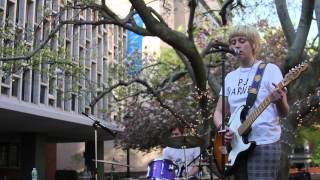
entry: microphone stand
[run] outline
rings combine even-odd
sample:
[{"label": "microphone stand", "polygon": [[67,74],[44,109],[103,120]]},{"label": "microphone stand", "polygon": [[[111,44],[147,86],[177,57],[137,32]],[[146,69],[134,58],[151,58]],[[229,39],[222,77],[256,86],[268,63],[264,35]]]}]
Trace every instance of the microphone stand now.
[{"label": "microphone stand", "polygon": [[221,179],[224,180],[225,180],[225,156],[227,152],[226,151],[226,144],[224,138],[225,132],[226,134],[225,127],[225,83],[224,79],[225,75],[225,66],[226,52],[221,51],[221,57],[222,61],[221,64],[222,72],[221,70],[222,90],[222,124],[221,128],[222,138],[222,146],[220,147],[221,149],[221,163],[222,175]]},{"label": "microphone stand", "polygon": [[[221,133],[222,140],[222,146],[220,147],[221,153],[221,180],[225,180],[226,177],[225,172],[225,160],[227,152],[226,143],[224,139],[224,138],[226,132],[225,127],[225,79],[224,81],[225,75],[225,61],[227,58],[226,54],[229,53],[236,56],[239,54],[239,50],[237,49],[231,49],[218,45],[219,46],[214,46],[209,53],[214,53],[221,52],[221,71],[222,91],[222,123],[221,130],[218,132]],[[211,165],[210,169],[213,167]],[[211,173],[210,171],[210,175],[212,176]],[[211,177],[210,177],[211,179],[213,178]],[[210,163],[211,164],[211,160]]]},{"label": "microphone stand", "polygon": [[97,150],[97,140],[98,136],[97,127],[101,127],[99,128],[106,130],[111,136],[115,137],[116,134],[114,133],[109,129],[101,124],[100,121],[98,121],[95,117],[91,116],[84,112],[81,113],[93,121],[93,124],[92,125],[94,129],[94,134],[95,138],[94,136],[95,146],[94,144],[95,148],[95,172],[94,170],[95,178],[96,180],[98,179],[97,174],[98,174],[97,169],[98,171],[98,162],[97,159],[98,161],[97,153],[98,155]]}]

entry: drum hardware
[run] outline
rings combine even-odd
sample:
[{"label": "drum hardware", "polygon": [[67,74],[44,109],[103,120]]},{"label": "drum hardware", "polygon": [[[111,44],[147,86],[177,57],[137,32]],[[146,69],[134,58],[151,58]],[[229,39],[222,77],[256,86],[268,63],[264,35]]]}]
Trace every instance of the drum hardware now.
[{"label": "drum hardware", "polygon": [[[166,139],[165,138],[164,144],[169,147],[179,149],[183,149],[185,158],[186,160],[186,154],[185,152],[187,148],[189,148],[200,147],[202,150],[199,156],[195,158],[190,162],[189,163],[185,162],[186,172],[187,168],[199,158],[200,158],[202,154],[206,153],[210,158],[209,162],[202,164],[202,162],[199,163],[198,167],[200,168],[204,166],[208,166],[210,171],[210,180],[216,179],[218,176],[217,174],[213,172],[213,157],[212,159],[213,153],[212,154],[213,143],[212,145],[211,143],[209,147],[203,147],[205,146],[205,142],[202,138],[194,136],[177,136],[173,137],[170,137]],[[185,177],[182,178],[188,180],[187,173],[185,173]],[[178,178],[179,180],[178,176],[176,179]],[[199,178],[202,179],[202,177]]]},{"label": "drum hardware", "polygon": [[183,151],[184,153],[185,167],[185,179],[188,180],[188,172],[187,174],[188,170],[188,166],[186,156],[186,146],[182,146]]},{"label": "drum hardware", "polygon": [[199,137],[193,136],[174,136],[176,137],[171,137],[167,138],[165,144],[169,147],[180,149],[183,149],[184,157],[185,161],[185,165],[184,179],[187,180],[188,180],[188,177],[187,170],[191,163],[199,157],[199,156],[195,158],[192,162],[188,164],[188,163],[186,160],[186,150],[187,148],[202,147],[205,143],[205,141]]},{"label": "drum hardware", "polygon": [[132,168],[132,167],[126,164],[122,164],[114,161],[100,160],[94,160],[94,159],[92,160],[98,162],[102,163],[111,164],[111,167],[110,178],[111,180],[115,179],[113,178],[114,176],[115,170],[114,166],[123,166]]},{"label": "drum hardware", "polygon": [[114,161],[100,160],[94,160],[93,158],[93,161],[95,161],[108,164],[120,166],[131,167],[132,169],[132,167],[126,164],[122,164]]},{"label": "drum hardware", "polygon": [[[207,147],[202,147],[202,149],[199,155],[192,160],[187,166],[188,167],[198,159],[199,159],[199,162],[195,165],[193,166],[198,166],[200,170],[200,172],[205,165],[208,169],[209,167],[209,177],[204,177],[206,179],[208,178],[211,180],[218,179],[219,175],[218,174],[214,172],[214,167],[215,169],[214,163],[212,149],[213,151],[213,143],[212,143]],[[204,157],[210,158],[206,160],[205,159]],[[200,176],[200,180],[203,178],[202,176]]]}]

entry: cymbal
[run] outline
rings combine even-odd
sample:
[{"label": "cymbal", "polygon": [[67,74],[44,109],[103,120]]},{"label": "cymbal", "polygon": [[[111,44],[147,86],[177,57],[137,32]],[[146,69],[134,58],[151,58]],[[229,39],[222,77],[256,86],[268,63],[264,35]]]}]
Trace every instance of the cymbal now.
[{"label": "cymbal", "polygon": [[184,147],[186,148],[201,147],[205,144],[205,141],[199,137],[193,136],[177,136],[175,137],[171,137],[167,138],[165,144],[169,147],[181,149]]},{"label": "cymbal", "polygon": [[126,164],[122,164],[114,161],[98,160],[94,160],[93,158],[93,161],[102,162],[103,163],[115,165],[120,166],[130,167],[130,166]]}]

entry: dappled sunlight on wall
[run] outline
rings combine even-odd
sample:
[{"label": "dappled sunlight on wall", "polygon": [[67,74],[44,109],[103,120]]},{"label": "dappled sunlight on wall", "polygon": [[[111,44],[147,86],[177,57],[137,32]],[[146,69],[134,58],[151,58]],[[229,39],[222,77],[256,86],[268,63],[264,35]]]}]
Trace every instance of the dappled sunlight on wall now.
[{"label": "dappled sunlight on wall", "polygon": [[83,170],[84,168],[84,162],[83,153],[85,149],[84,143],[57,143],[57,170],[75,170],[79,172]]},{"label": "dappled sunlight on wall", "polygon": [[[146,171],[148,163],[154,159],[157,158],[161,157],[161,150],[159,150],[161,149],[155,150],[148,153],[143,152],[134,150],[130,150],[130,167],[131,165],[130,171]],[[113,141],[106,141],[105,144],[105,154],[104,159],[108,161],[115,161],[122,164],[126,164],[127,160],[127,156],[126,151],[120,150],[122,149],[117,149],[113,148]],[[116,172],[117,171],[127,171],[126,167],[122,166],[114,166]],[[110,172],[111,170],[111,165],[109,164],[105,164],[105,172]]]}]

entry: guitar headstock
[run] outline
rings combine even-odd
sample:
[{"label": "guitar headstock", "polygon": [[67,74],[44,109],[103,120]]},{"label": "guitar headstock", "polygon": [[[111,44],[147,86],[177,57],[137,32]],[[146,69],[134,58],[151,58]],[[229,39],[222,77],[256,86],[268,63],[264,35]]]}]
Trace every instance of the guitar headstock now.
[{"label": "guitar headstock", "polygon": [[302,63],[297,66],[296,66],[290,70],[289,71],[285,76],[283,80],[282,79],[282,83],[283,87],[288,85],[290,83],[296,79],[300,76],[302,72],[306,71],[308,67],[309,66],[307,62],[304,62]]}]

